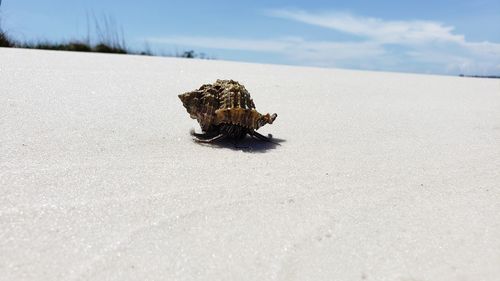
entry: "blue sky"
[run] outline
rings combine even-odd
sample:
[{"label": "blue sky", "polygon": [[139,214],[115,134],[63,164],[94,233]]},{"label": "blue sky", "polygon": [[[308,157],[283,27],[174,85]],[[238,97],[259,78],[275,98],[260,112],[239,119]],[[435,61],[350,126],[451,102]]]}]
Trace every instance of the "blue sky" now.
[{"label": "blue sky", "polygon": [[271,1],[149,1],[47,0],[43,1],[25,0],[2,0],[0,15],[3,29],[16,38],[22,40],[72,40],[86,38],[88,31],[87,17],[111,17],[124,34],[128,47],[138,50],[144,49],[147,43],[155,53],[171,54],[192,49],[218,59],[268,63],[375,70],[446,74],[459,74],[500,75],[500,0],[450,1],[355,1]]}]

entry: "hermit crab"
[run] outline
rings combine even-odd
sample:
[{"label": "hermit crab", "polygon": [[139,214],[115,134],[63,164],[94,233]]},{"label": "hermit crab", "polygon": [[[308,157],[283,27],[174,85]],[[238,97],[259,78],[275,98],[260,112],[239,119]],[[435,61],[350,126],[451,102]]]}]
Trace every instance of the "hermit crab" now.
[{"label": "hermit crab", "polygon": [[263,115],[256,111],[254,103],[245,87],[237,82],[232,80],[217,80],[214,84],[203,84],[199,89],[179,95],[179,97],[190,116],[192,118],[197,120],[203,132],[202,134],[191,132],[197,142],[210,143],[219,139],[228,138],[235,140],[243,139],[247,134],[255,138],[269,142],[273,142],[271,138],[259,134],[256,130],[267,124],[272,124],[277,117],[276,113]]}]

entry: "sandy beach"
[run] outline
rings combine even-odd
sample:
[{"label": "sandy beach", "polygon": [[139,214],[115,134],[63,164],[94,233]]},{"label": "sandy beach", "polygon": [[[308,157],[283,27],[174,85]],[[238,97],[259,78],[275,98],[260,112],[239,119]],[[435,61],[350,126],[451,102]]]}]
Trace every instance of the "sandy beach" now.
[{"label": "sandy beach", "polygon": [[[500,281],[500,80],[241,63],[222,61],[10,49],[0,49],[0,280],[383,280],[416,281],[447,280]],[[261,113],[278,113],[276,121],[258,131],[263,134],[272,134],[281,146],[246,139],[242,150],[228,142],[212,145],[194,143],[188,131],[200,130],[196,121],[189,118],[177,95],[219,79],[234,79],[246,86]]]}]

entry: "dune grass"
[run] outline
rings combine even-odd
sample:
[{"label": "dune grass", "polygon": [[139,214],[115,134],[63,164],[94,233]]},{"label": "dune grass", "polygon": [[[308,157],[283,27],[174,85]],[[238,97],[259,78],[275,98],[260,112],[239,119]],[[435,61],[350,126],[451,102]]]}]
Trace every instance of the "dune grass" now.
[{"label": "dune grass", "polygon": [[170,56],[188,58],[210,59],[203,53],[196,53],[193,49],[170,55],[163,54],[159,55],[154,53],[147,42],[143,50],[138,51],[130,49],[126,46],[126,42],[123,30],[112,17],[105,15],[98,18],[93,14],[87,14],[87,37],[81,40],[75,40],[55,42],[47,40],[39,41],[28,41],[22,42],[15,39],[2,29],[0,16],[0,47],[6,47],[50,50],[67,51],[88,52],[141,55],[152,56]]},{"label": "dune grass", "polygon": [[66,51],[89,52],[111,53],[126,54],[132,53],[126,49],[120,47],[112,46],[108,45],[104,43],[100,43],[95,45],[92,45],[82,41],[73,41],[61,43],[46,41],[42,42],[35,42],[37,43],[28,42],[13,44],[15,45],[11,47],[34,49],[55,50]]},{"label": "dune grass", "polygon": [[7,33],[2,30],[1,25],[0,28],[0,47],[14,47],[15,45],[13,41],[9,36]]}]

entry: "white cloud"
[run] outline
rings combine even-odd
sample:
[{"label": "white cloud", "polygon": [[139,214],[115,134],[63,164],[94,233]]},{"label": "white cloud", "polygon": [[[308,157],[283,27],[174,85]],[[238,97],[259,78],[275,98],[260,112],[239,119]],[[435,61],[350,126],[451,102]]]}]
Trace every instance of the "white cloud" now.
[{"label": "white cloud", "polygon": [[170,37],[165,37],[147,38],[147,42],[169,44],[183,45],[216,49],[240,50],[251,51],[280,52],[286,50],[291,44],[290,40],[276,40],[254,39],[242,39],[223,37],[214,37],[192,36],[174,36]]},{"label": "white cloud", "polygon": [[424,43],[434,41],[441,41],[464,42],[464,36],[451,33],[454,28],[450,26],[446,26],[438,22],[417,20],[413,21],[386,21],[376,18],[355,16],[347,13],[330,12],[312,13],[300,10],[295,10],[281,9],[279,10],[271,10],[265,13],[270,16],[292,20],[323,27],[354,35],[361,36],[382,43],[396,43],[405,44]]},{"label": "white cloud", "polygon": [[309,40],[299,37],[284,37],[267,39],[257,38],[251,39],[245,38],[191,36],[178,36],[154,38],[145,38],[148,42],[164,44],[216,49],[236,50],[271,53],[285,58],[290,62],[303,65],[403,71],[412,71],[456,74],[460,73],[471,74],[500,74],[500,44],[489,42],[473,42],[467,41],[464,35],[455,33],[453,27],[439,22],[418,20],[404,21],[388,21],[376,18],[353,15],[348,13],[328,12],[309,12],[301,10],[279,9],[266,11],[266,15],[330,29],[357,37],[355,41],[327,41]]},{"label": "white cloud", "polygon": [[[348,13],[330,12],[320,12],[314,13],[301,10],[280,9],[266,11],[268,16],[286,19],[326,28],[360,37],[368,42],[379,44],[382,49],[388,44],[394,44],[402,46],[410,50],[405,55],[414,60],[407,63],[411,62],[434,64],[441,64],[444,68],[440,72],[490,73],[498,74],[500,61],[500,44],[489,42],[473,42],[467,41],[464,35],[454,33],[454,27],[445,25],[439,22],[418,20],[406,21],[387,21],[377,18],[356,16]],[[448,51],[443,47],[451,47]]]},{"label": "white cloud", "polygon": [[296,43],[292,48],[288,49],[286,54],[288,57],[296,62],[317,66],[337,66],[342,67],[346,66],[346,63],[350,65],[359,65],[361,62],[384,55],[385,51],[383,47],[378,44],[370,42],[332,42],[310,41],[303,40],[299,43]]},{"label": "white cloud", "polygon": [[462,45],[465,48],[481,56],[494,58],[498,60],[500,60],[500,44],[496,43],[486,42],[463,42]]},{"label": "white cloud", "polygon": [[368,42],[341,42],[319,41],[307,41],[299,37],[286,37],[274,39],[239,39],[223,37],[204,37],[196,36],[188,37],[184,36],[180,37],[175,36],[171,37],[147,38],[147,41],[153,43],[184,45],[191,47],[199,47],[217,49],[237,50],[263,52],[275,53],[282,54],[297,63],[307,62],[308,65],[325,66],[334,66],[338,61],[354,59],[361,59],[384,54],[384,50],[379,44]]}]

